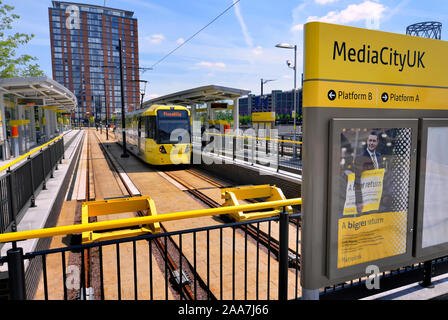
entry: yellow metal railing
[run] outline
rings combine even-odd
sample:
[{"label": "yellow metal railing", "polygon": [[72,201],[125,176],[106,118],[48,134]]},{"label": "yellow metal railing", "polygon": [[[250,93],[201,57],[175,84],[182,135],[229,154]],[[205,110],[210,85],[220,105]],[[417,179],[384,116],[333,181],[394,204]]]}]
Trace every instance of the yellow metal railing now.
[{"label": "yellow metal railing", "polygon": [[61,135],[54,139],[42,145],[23,155],[11,162],[4,166],[0,167],[0,172],[6,169],[7,169],[17,163],[33,154],[38,151],[42,149],[52,143],[62,138],[65,134],[61,134]]},{"label": "yellow metal railing", "polygon": [[257,203],[207,209],[180,212],[157,215],[151,215],[140,217],[114,220],[110,221],[97,222],[66,226],[55,227],[43,229],[16,232],[0,234],[0,243],[16,241],[65,235],[77,233],[90,232],[135,226],[152,224],[169,221],[225,214],[230,214],[245,211],[250,211],[267,209],[272,208],[284,207],[303,204],[301,198],[287,199],[289,200],[271,201]]}]

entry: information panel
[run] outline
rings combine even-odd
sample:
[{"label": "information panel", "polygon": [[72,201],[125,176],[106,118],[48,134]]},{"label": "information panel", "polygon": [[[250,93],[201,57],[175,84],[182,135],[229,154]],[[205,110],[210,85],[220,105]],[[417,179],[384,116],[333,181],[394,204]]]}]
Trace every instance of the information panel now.
[{"label": "information panel", "polygon": [[444,118],[437,119],[425,118],[421,120],[421,139],[422,145],[420,159],[420,175],[418,219],[417,230],[416,253],[417,257],[444,253],[448,251],[448,199],[446,191],[448,184],[448,119]]},{"label": "information panel", "polygon": [[448,127],[429,127],[428,133],[426,163],[425,196],[423,216],[423,230],[422,247],[427,247],[443,243],[448,242],[448,215],[447,211],[448,205],[447,189],[448,185]]},{"label": "information panel", "polygon": [[434,120],[445,118],[448,107],[448,42],[444,41],[318,22],[311,22],[304,25],[303,120],[302,214],[301,281],[304,292],[366,276],[366,268],[374,264],[383,272],[448,254],[448,214],[444,214],[443,209],[448,207],[444,186],[448,185],[448,131],[439,127],[448,128],[448,122],[443,125],[434,125],[435,129],[423,130],[420,126],[425,118]]}]

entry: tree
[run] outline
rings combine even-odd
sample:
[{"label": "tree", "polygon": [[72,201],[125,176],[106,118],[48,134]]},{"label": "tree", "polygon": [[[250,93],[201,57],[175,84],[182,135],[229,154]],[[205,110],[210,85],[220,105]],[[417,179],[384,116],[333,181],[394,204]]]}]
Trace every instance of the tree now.
[{"label": "tree", "polygon": [[39,65],[37,64],[29,64],[20,72],[20,76],[23,77],[38,77],[45,76],[45,73],[41,70]]},{"label": "tree", "polygon": [[34,36],[34,34],[28,34],[16,32],[17,33],[7,34],[7,30],[12,30],[12,23],[16,20],[20,18],[20,16],[12,12],[15,7],[5,4],[0,0],[0,74],[0,78],[6,78],[24,76],[30,77],[31,76],[41,76],[46,74],[40,69],[38,64],[28,64],[32,61],[36,61],[37,58],[27,54],[23,54],[17,57],[16,50],[19,46],[27,44]]}]

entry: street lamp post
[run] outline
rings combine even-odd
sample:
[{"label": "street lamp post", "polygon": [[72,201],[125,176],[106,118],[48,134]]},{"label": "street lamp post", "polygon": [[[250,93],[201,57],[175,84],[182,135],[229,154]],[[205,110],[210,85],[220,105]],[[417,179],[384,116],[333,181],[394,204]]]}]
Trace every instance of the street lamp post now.
[{"label": "street lamp post", "polygon": [[[297,59],[297,45],[293,45],[285,43],[281,43],[276,45],[277,48],[292,49],[294,49],[294,65],[295,66],[291,67],[291,63],[288,59],[287,63],[288,67],[294,70],[294,87],[293,91],[294,111],[293,121],[294,127],[294,137],[293,135],[294,142],[296,141],[297,132],[296,131],[296,124],[297,110],[296,91],[297,83],[296,79]],[[294,143],[293,152],[294,152],[294,158],[297,158],[297,148],[296,143]]]},{"label": "street lamp post", "polygon": [[145,94],[146,90],[146,86],[148,82],[147,80],[131,80],[135,82],[140,82],[144,83],[144,89],[142,90],[140,90],[141,99],[140,104],[140,109],[143,108],[143,101]]},{"label": "street lamp post", "polygon": [[125,98],[124,94],[123,73],[123,68],[122,47],[122,40],[120,37],[119,41],[119,45],[118,48],[119,52],[120,70],[120,79],[121,95],[121,99],[122,121],[122,140],[123,152],[121,156],[122,158],[126,158],[130,156],[127,152],[126,143],[126,136],[125,115],[125,104],[124,100]]},{"label": "street lamp post", "polygon": [[261,104],[261,111],[264,112],[263,95],[263,87],[265,83],[266,85],[266,83],[271,81],[275,81],[275,79],[268,79],[264,80],[262,77],[261,82],[261,94],[260,98]]}]

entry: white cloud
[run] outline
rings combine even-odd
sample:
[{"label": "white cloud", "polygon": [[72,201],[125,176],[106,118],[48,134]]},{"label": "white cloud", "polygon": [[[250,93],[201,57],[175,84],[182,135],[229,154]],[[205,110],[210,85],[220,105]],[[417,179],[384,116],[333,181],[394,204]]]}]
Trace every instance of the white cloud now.
[{"label": "white cloud", "polygon": [[307,18],[307,22],[313,21],[328,22],[326,23],[344,24],[353,22],[366,21],[378,20],[382,17],[385,10],[386,9],[384,5],[375,2],[369,1],[365,1],[361,3],[349,5],[346,9],[339,11],[331,11],[326,15],[322,17],[315,16],[311,16]]},{"label": "white cloud", "polygon": [[303,24],[296,24],[298,25],[294,25],[291,29],[291,31],[302,31],[304,26]]},{"label": "white cloud", "polygon": [[196,64],[196,65],[201,67],[214,68],[226,68],[226,67],[225,63],[221,62],[214,62],[202,61]]},{"label": "white cloud", "polygon": [[[148,98],[144,100],[147,100],[154,99],[159,97],[162,95],[158,94],[149,94],[147,97]],[[146,98],[146,95],[145,97]]]},{"label": "white cloud", "polygon": [[[234,6],[235,12],[237,17],[245,39],[246,43],[249,47],[253,47],[253,41],[247,29],[245,22],[243,18],[240,10],[239,3],[236,3]],[[233,3],[237,2],[235,1],[237,0],[233,0]]]},{"label": "white cloud", "polygon": [[258,56],[259,55],[263,54],[263,48],[260,46],[258,46],[252,50],[252,52],[253,54]]},{"label": "white cloud", "polygon": [[324,5],[330,3],[332,3],[337,1],[339,0],[315,0],[316,3]]},{"label": "white cloud", "polygon": [[162,34],[154,34],[156,35],[146,36],[145,39],[146,40],[154,44],[157,44],[162,42],[165,38],[166,37]]},{"label": "white cloud", "polygon": [[182,38],[178,38],[180,39],[177,39],[176,43],[177,41],[177,44],[181,45],[179,44],[181,44],[185,42],[186,41]]}]

